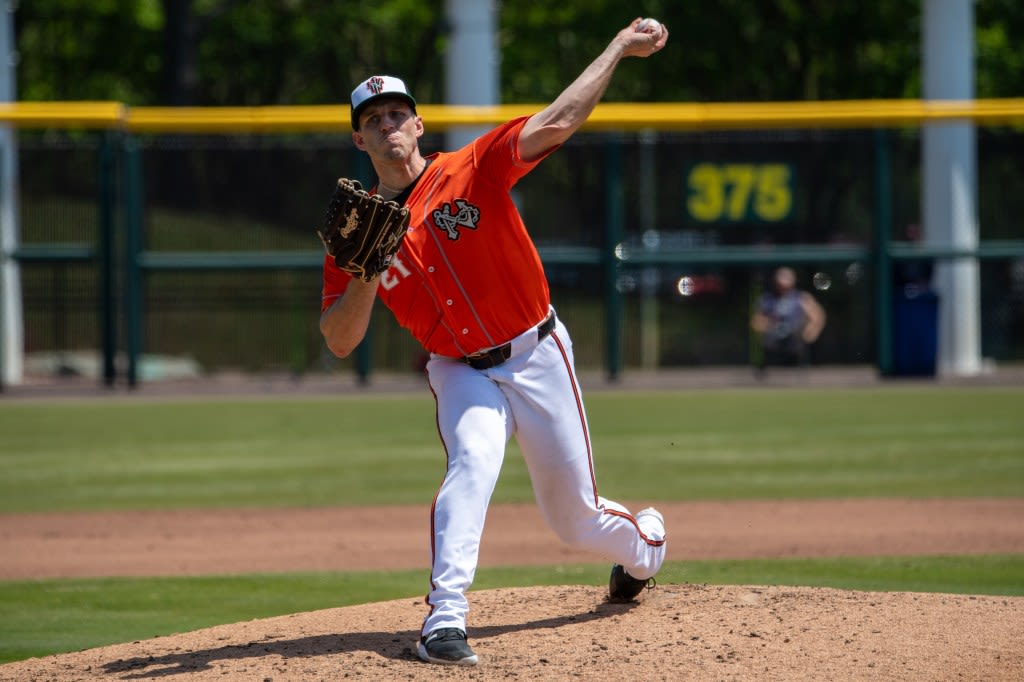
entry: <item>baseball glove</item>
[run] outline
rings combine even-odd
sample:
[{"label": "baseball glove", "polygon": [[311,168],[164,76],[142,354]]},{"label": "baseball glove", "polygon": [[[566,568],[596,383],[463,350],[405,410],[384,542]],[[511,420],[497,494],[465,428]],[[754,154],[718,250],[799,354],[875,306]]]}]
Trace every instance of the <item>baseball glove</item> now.
[{"label": "baseball glove", "polygon": [[340,177],[329,204],[323,229],[317,232],[328,254],[332,257],[339,268],[364,281],[368,282],[387,270],[405,235],[409,222],[409,210],[393,201],[385,201],[379,196],[371,195],[363,189],[358,181]]}]

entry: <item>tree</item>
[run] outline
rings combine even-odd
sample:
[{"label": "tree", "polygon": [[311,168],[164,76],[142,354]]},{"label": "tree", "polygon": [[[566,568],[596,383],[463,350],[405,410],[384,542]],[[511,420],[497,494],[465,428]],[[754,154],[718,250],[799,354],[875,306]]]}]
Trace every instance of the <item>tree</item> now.
[{"label": "tree", "polygon": [[[234,105],[319,104],[345,101],[352,85],[374,71],[403,75],[422,102],[442,102],[446,32],[443,0],[123,0],[34,0],[19,4],[16,16],[20,93],[25,100],[120,100],[132,105]],[[611,0],[559,3],[507,0],[500,5],[502,99],[507,102],[543,102],[555,95],[604,47],[614,31],[640,13],[661,18],[674,37],[660,58],[641,65],[637,59],[623,64],[608,93],[608,100],[665,101],[741,101],[919,97],[920,93],[920,0],[888,0],[860,3],[819,0],[721,0],[713,4],[648,0],[629,12]],[[976,0],[977,90],[980,97],[1020,96],[1024,84],[1024,4],[1013,0]]]}]

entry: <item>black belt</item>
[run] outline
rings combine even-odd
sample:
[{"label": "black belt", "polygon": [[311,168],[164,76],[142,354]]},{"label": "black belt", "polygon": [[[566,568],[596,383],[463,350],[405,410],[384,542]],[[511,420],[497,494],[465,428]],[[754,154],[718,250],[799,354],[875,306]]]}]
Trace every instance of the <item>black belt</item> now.
[{"label": "black belt", "polygon": [[[492,368],[501,364],[511,357],[512,343],[510,342],[489,350],[476,353],[462,357],[461,361],[476,369],[481,370]],[[536,328],[538,343],[546,338],[554,329],[556,320],[553,312]]]}]

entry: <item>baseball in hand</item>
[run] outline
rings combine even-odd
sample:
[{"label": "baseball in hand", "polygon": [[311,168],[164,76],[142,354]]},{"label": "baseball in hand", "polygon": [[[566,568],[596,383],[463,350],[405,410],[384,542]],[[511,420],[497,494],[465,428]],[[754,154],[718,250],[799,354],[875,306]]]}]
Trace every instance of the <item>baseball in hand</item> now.
[{"label": "baseball in hand", "polygon": [[635,28],[635,32],[642,32],[652,34],[656,34],[660,33],[661,25],[657,19],[651,18],[644,18],[639,22]]}]

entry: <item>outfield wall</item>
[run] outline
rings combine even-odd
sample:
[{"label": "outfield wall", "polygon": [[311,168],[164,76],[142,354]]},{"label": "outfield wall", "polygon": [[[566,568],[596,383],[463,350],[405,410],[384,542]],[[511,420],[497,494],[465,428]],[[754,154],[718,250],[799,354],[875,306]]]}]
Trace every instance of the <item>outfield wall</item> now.
[{"label": "outfield wall", "polygon": [[[516,196],[547,265],[555,304],[574,332],[578,360],[584,368],[603,367],[610,376],[635,368],[747,363],[757,351],[746,326],[751,303],[774,264],[793,264],[829,311],[829,325],[815,349],[815,363],[877,365],[884,374],[897,370],[904,347],[893,318],[905,280],[934,259],[978,258],[981,275],[982,353],[1000,362],[1024,359],[1024,250],[1018,217],[1024,209],[1024,136],[1016,125],[1024,119],[1024,100],[945,102],[897,101],[724,104],[601,104],[583,131],[517,186]],[[347,175],[373,181],[366,159],[350,146],[346,111],[340,106],[194,109],[130,108],[118,103],[19,103],[0,108],[0,117],[19,129],[21,244],[11,255],[22,271],[27,353],[94,350],[102,357],[103,381],[136,383],[143,355],[191,356],[207,371],[287,369],[296,373],[415,368],[420,355],[411,339],[379,310],[370,339],[354,358],[340,362],[325,352],[317,328],[320,251],[313,234],[334,177]],[[926,249],[907,239],[919,223],[920,126],[970,120],[978,124],[980,243],[976,251]],[[537,110],[537,106],[462,107],[420,106],[428,128],[425,151],[438,150],[449,126],[494,123]]]}]

